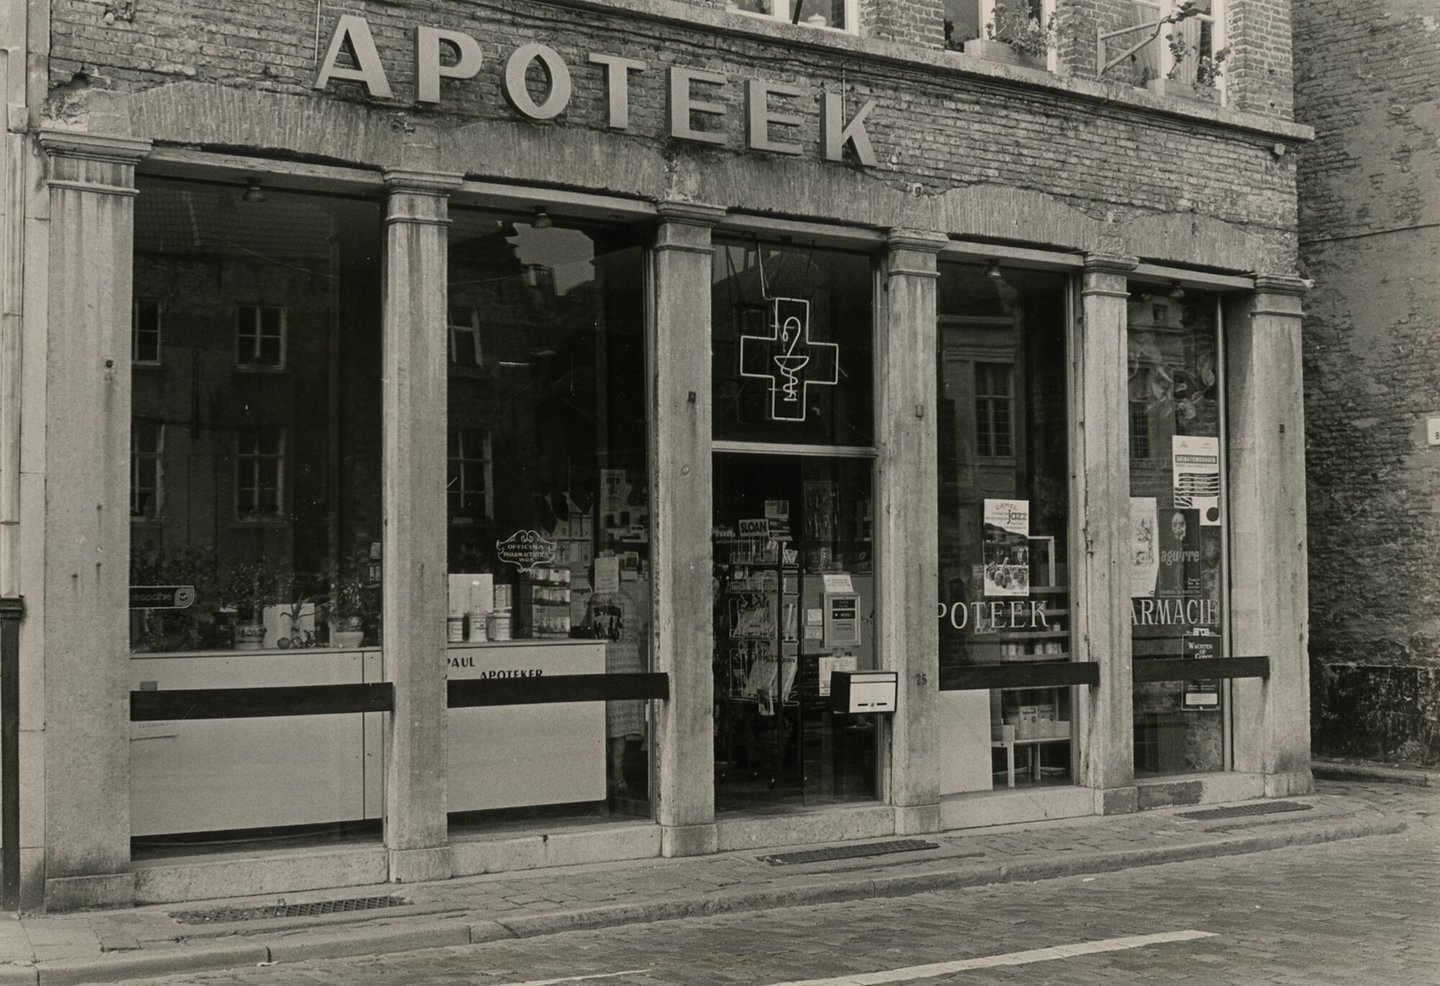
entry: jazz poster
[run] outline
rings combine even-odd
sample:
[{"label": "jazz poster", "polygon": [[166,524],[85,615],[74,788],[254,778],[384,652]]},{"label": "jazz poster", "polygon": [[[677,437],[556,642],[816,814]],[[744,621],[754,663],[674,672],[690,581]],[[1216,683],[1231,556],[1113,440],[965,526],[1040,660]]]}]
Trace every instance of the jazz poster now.
[{"label": "jazz poster", "polygon": [[985,499],[983,503],[983,553],[984,569],[983,592],[986,597],[1028,597],[1030,588],[1029,541],[1030,504],[1025,500]]}]

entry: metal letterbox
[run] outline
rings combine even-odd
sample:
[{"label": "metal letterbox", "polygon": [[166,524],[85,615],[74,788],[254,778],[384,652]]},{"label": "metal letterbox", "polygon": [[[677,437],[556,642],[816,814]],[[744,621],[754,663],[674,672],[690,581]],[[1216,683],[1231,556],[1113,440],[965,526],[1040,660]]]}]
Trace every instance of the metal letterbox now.
[{"label": "metal letterbox", "polygon": [[835,670],[832,675],[830,707],[832,711],[856,714],[877,713],[891,713],[895,712],[898,681],[898,671],[845,671]]}]

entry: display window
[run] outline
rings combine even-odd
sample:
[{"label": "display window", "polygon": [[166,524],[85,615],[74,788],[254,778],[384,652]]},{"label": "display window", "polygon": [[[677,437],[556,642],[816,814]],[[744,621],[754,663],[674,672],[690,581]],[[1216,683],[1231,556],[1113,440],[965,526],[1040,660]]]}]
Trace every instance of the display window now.
[{"label": "display window", "polygon": [[[1225,574],[1226,530],[1219,306],[1216,294],[1176,287],[1166,290],[1140,287],[1132,291],[1128,307],[1128,388],[1130,436],[1129,565],[1133,660],[1219,657],[1225,654]],[[1135,771],[1139,776],[1223,770],[1225,766],[1224,721],[1226,690],[1221,680],[1134,683]]]},{"label": "display window", "polygon": [[[550,677],[649,672],[652,603],[651,534],[647,444],[644,246],[640,233],[630,228],[456,206],[451,209],[447,300],[448,410],[447,421],[448,673],[451,680],[522,678],[542,685]],[[450,709],[448,796],[453,825],[493,825],[537,816],[649,815],[651,717],[649,704],[639,698],[596,702],[523,704]]]},{"label": "display window", "polygon": [[872,339],[873,270],[869,256],[819,248],[717,238],[712,281],[712,338],[716,447],[713,499],[714,579],[715,792],[717,812],[876,798],[876,718],[838,702],[850,674],[876,669],[872,457]]},{"label": "display window", "polygon": [[[131,455],[131,690],[258,688],[379,681],[381,497],[381,207],[374,201],[141,176],[135,205]],[[367,785],[364,733],[372,724],[355,716],[319,716],[133,723],[131,751],[131,820],[140,858],[173,837],[349,822],[379,816],[377,776]],[[379,729],[370,759],[379,763]]]},{"label": "display window", "polygon": [[938,472],[940,713],[942,794],[1073,782],[1073,688],[1054,685],[977,689],[946,686],[973,665],[1061,663],[1072,660],[1068,545],[1070,540],[1068,370],[1067,356],[1068,280],[1064,275],[990,265],[941,262],[937,299]]}]

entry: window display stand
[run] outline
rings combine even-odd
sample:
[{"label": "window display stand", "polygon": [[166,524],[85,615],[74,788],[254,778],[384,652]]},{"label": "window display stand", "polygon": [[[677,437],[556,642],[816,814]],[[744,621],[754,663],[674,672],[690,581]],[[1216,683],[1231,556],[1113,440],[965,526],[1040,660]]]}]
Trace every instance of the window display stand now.
[{"label": "window display stand", "polygon": [[716,543],[728,558],[716,564],[720,590],[717,597],[715,682],[717,714],[715,764],[717,780],[723,781],[734,772],[746,770],[751,781],[765,777],[767,789],[778,785],[793,738],[800,786],[807,782],[806,731],[802,692],[798,686],[800,656],[797,624],[801,577],[799,565],[783,561],[786,541],[738,538]]}]

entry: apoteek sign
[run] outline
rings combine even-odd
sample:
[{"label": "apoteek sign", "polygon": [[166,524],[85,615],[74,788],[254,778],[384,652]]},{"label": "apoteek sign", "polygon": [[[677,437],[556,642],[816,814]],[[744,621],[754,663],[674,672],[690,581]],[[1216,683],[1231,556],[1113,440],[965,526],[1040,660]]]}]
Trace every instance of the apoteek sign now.
[{"label": "apoteek sign", "polygon": [[[669,137],[712,144],[727,143],[727,106],[715,98],[732,82],[727,75],[707,70],[670,66],[652,66],[645,61],[591,52],[586,62],[605,77],[608,129],[630,131],[630,86],[651,84],[656,75],[665,76]],[[573,92],[571,66],[550,46],[533,42],[516,46],[505,62],[501,88],[509,105],[525,119],[551,120],[567,109]],[[417,103],[440,104],[442,79],[467,80],[479,74],[484,59],[477,39],[462,31],[416,26],[413,51]],[[333,79],[361,83],[372,98],[395,97],[366,18],[356,15],[341,15],[312,87],[324,91]],[[811,94],[806,88],[752,78],[745,79],[745,142],[748,149],[788,155],[801,155],[802,146],[773,128],[798,127],[805,121],[796,103]],[[823,160],[839,162],[848,143],[860,164],[873,167],[877,162],[864,123],[876,105],[868,99],[847,120],[843,93],[826,90],[820,102],[820,149]],[[547,79],[545,95],[538,100],[527,85],[527,73],[537,64]],[[341,53],[349,51],[355,67],[339,65]],[[697,128],[696,117],[707,123]]]}]

